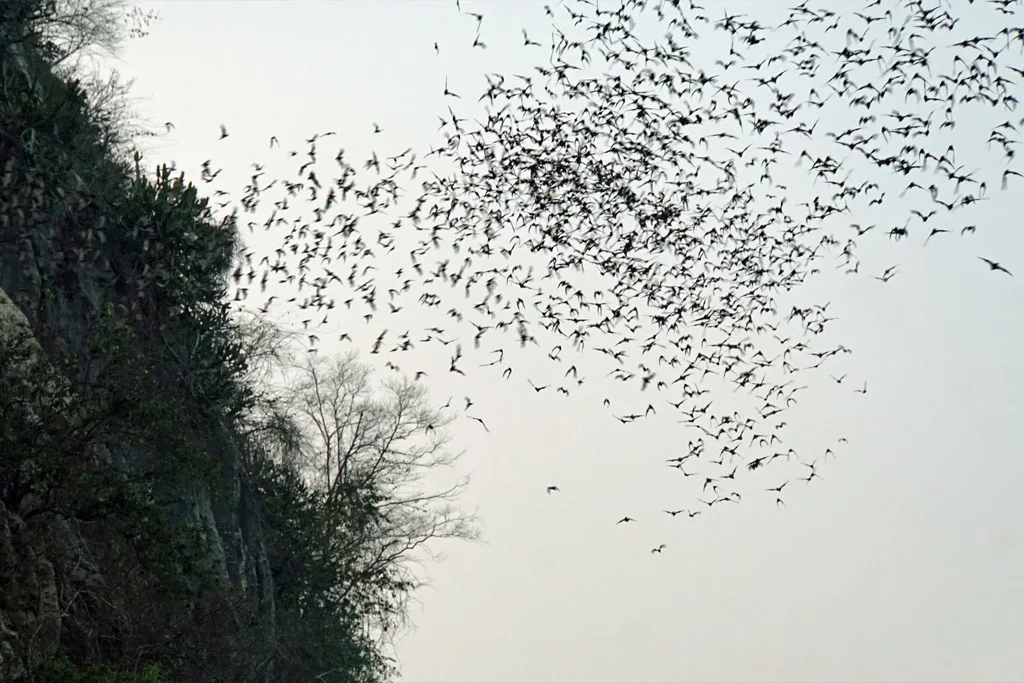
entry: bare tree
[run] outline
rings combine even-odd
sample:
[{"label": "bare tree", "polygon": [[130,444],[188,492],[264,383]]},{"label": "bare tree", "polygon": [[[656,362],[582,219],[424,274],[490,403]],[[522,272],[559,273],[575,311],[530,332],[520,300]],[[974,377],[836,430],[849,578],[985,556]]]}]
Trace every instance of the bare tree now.
[{"label": "bare tree", "polygon": [[155,11],[145,11],[127,0],[9,0],[4,3],[5,35],[0,36],[14,48],[16,59],[20,56],[22,66],[27,70],[26,53],[21,52],[19,46],[30,44],[44,56],[48,65],[62,79],[77,83],[86,97],[90,114],[96,124],[100,126],[106,144],[123,152],[130,152],[132,143],[140,139],[155,136],[150,122],[141,121],[129,96],[134,80],[125,80],[115,68],[103,63],[102,58],[115,55],[126,40],[145,37],[149,27],[157,18]]},{"label": "bare tree", "polygon": [[453,467],[461,454],[448,449],[449,438],[444,429],[453,419],[429,404],[426,387],[407,378],[386,379],[375,385],[370,367],[359,362],[354,353],[335,359],[322,359],[311,353],[297,371],[285,398],[295,421],[302,426],[306,437],[296,464],[312,488],[322,493],[328,506],[346,506],[371,511],[335,537],[340,546],[331,550],[343,556],[357,557],[360,564],[349,586],[339,587],[343,594],[354,589],[355,584],[389,568],[417,561],[432,541],[447,539],[477,540],[476,517],[463,511],[456,502],[468,484],[468,477],[455,477],[451,483],[439,483],[439,476]]},{"label": "bare tree", "polygon": [[21,15],[22,25],[37,44],[47,47],[52,61],[56,64],[66,66],[85,57],[92,57],[99,53],[114,53],[126,39],[144,37],[148,32],[148,27],[156,18],[155,12],[146,12],[126,0],[15,0],[10,3],[12,13]]}]

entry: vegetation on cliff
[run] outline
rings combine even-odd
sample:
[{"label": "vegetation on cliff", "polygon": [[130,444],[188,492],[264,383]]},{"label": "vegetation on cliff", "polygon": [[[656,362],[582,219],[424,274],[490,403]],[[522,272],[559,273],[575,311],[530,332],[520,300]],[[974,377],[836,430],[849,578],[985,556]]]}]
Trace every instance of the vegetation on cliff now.
[{"label": "vegetation on cliff", "polygon": [[[452,464],[441,429],[446,419],[413,383],[385,385],[382,393],[355,359],[300,367],[299,382],[283,393],[260,381],[262,369],[289,367],[289,336],[263,322],[240,318],[226,305],[227,281],[242,257],[235,216],[217,217],[194,184],[164,166],[151,178],[142,168],[117,81],[92,81],[75,57],[91,46],[114,47],[120,38],[143,32],[148,18],[129,13],[115,0],[13,0],[0,4],[0,295],[0,644],[0,680],[26,681],[380,681],[394,673],[384,636],[401,623],[407,598],[419,583],[407,562],[431,538],[472,538],[474,524],[453,504],[464,484],[414,497],[408,493],[419,472]],[[317,401],[328,401],[323,385],[349,401],[334,403],[331,421],[304,420]],[[337,438],[354,416],[363,427],[354,440]]]}]

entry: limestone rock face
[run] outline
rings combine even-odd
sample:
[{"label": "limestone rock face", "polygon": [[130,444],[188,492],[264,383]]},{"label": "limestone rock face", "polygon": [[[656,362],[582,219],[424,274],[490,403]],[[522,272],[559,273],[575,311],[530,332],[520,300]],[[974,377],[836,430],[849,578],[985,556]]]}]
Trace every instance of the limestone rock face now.
[{"label": "limestone rock face", "polygon": [[[5,146],[4,163],[18,168],[0,175],[15,179],[0,185],[0,200],[15,218],[0,224],[0,353],[16,338],[28,355],[53,361],[62,356],[78,356],[87,348],[96,314],[108,301],[123,307],[125,297],[118,261],[133,258],[109,246],[83,258],[82,231],[97,227],[93,209],[71,217],[48,210],[49,187],[32,166],[32,154],[15,159]],[[20,497],[19,510],[10,510],[0,502],[0,683],[22,681],[35,656],[66,648],[75,638],[74,600],[85,604],[93,587],[110,578],[98,576],[86,539],[101,522],[88,527],[43,515],[31,516],[25,507],[32,504],[32,495]],[[249,645],[264,652],[272,650],[274,617],[273,587],[255,492],[245,473],[239,449],[230,430],[211,415],[183,428],[195,446],[219,464],[227,496],[214,496],[199,480],[166,488],[172,503],[171,515],[183,521],[200,521],[207,530],[208,555],[212,557],[222,581],[245,596],[248,610],[257,615],[258,642]],[[0,34],[5,66],[12,65],[16,83],[33,82],[50,93],[70,93],[70,89],[37,54],[27,53]],[[161,444],[134,446],[110,442],[80,456],[140,469],[162,458]],[[46,162],[60,167],[61,155],[67,155],[69,176],[85,187],[77,167],[101,153],[88,144],[62,138],[47,149]],[[0,396],[12,396],[29,381],[9,358],[1,358]],[[103,172],[107,182],[113,180],[118,172],[114,167]],[[60,415],[74,425],[75,415]],[[61,196],[55,207],[67,207]],[[0,0],[0,16],[7,3]]]},{"label": "limestone rock face", "polygon": [[[27,524],[19,515],[20,510],[10,510],[0,505],[0,592],[0,681],[21,681],[31,666],[55,655],[60,644],[61,626],[60,590],[52,561],[47,555],[52,552],[53,534],[62,526],[58,522],[42,527],[37,524]],[[42,352],[25,315],[0,288],[0,350],[13,356],[4,359],[4,371],[0,379],[0,391],[14,395],[20,390],[30,396],[29,387],[22,386],[29,381],[24,375],[29,363],[38,358]],[[26,498],[30,506],[33,498],[30,493]],[[54,554],[63,559],[60,551]]]},{"label": "limestone rock face", "polygon": [[0,586],[4,587],[4,603],[0,612],[0,680],[8,681],[20,681],[25,673],[25,666],[19,654],[20,635],[11,622],[8,610],[23,600],[19,588],[24,587],[21,574],[25,558],[21,557],[16,546],[20,546],[23,539],[24,522],[0,506]]},{"label": "limestone rock face", "polygon": [[[123,280],[118,274],[118,259],[132,258],[111,245],[84,259],[82,231],[92,233],[98,215],[89,201],[73,207],[61,197],[51,207],[51,179],[32,166],[34,154],[15,155],[9,145],[4,148],[0,195],[5,221],[0,222],[0,354],[16,339],[28,356],[54,361],[61,356],[76,356],[87,348],[95,315],[108,302],[124,305]],[[22,509],[12,510],[0,502],[0,683],[22,681],[33,659],[67,647],[75,638],[74,607],[88,611],[89,594],[109,576],[99,576],[86,540],[101,523],[89,527],[44,515],[31,516],[32,495],[14,496]],[[179,518],[197,520],[206,528],[208,548],[222,580],[245,595],[266,641],[263,651],[270,651],[274,636],[274,595],[259,509],[230,430],[211,417],[187,428],[192,441],[220,464],[227,496],[216,496],[196,481],[169,491]],[[59,98],[73,89],[40,56],[23,48],[6,33],[15,20],[8,8],[18,4],[0,0],[0,49],[12,88],[49,93]],[[48,123],[45,137],[47,170],[64,169],[70,175],[61,182],[86,186],[79,173],[104,152],[76,138],[51,136]],[[80,456],[141,469],[161,456],[160,446],[132,447],[122,444],[106,444]],[[0,357],[0,396],[18,396],[19,389],[28,390],[24,366]],[[118,170],[112,166],[103,172],[104,182],[117,181]],[[74,425],[75,415],[61,415]]]},{"label": "limestone rock face", "polygon": [[[41,353],[41,349],[31,330],[28,320],[3,289],[0,287],[0,340],[4,340],[6,346],[17,353],[23,353],[29,358],[33,358]],[[7,376],[3,378],[6,391],[16,391],[18,387],[7,383],[17,384],[25,379],[19,374],[27,367],[27,363],[16,363]],[[13,361],[14,356],[5,365]]]},{"label": "limestone rock face", "polygon": [[61,614],[55,573],[52,563],[44,556],[40,556],[36,562],[35,574],[36,578],[36,587],[39,597],[39,604],[36,613],[35,649],[34,654],[42,660],[51,659],[57,652],[60,643],[61,621]]},{"label": "limestone rock face", "polygon": [[8,339],[21,336],[38,352],[39,346],[32,334],[28,320],[22,312],[14,303],[3,289],[0,289],[0,337]]},{"label": "limestone rock face", "polygon": [[[67,602],[84,584],[82,540],[67,523],[50,520],[48,529],[25,523],[16,511],[0,507],[0,681],[24,681],[26,669],[60,649]],[[274,591],[268,555],[255,494],[242,467],[240,454],[227,428],[212,417],[195,427],[195,442],[221,465],[221,476],[229,495],[216,497],[199,482],[190,482],[175,492],[177,513],[181,521],[199,521],[207,530],[208,551],[222,580],[245,595],[250,611],[258,616],[255,639],[247,648],[270,652],[274,638]],[[64,351],[84,348],[88,334],[88,311],[96,309],[105,280],[104,273],[76,273],[60,291],[43,293],[39,269],[12,268],[5,252],[0,260],[0,340],[18,340],[31,355],[46,353],[33,335],[30,317],[54,335],[57,348]],[[118,447],[116,457],[128,463],[146,463],[156,455]],[[17,366],[0,378],[0,391],[18,391],[18,382],[25,382]],[[45,263],[52,242],[37,235],[33,249],[33,261]],[[4,290],[18,291],[18,304]]]}]

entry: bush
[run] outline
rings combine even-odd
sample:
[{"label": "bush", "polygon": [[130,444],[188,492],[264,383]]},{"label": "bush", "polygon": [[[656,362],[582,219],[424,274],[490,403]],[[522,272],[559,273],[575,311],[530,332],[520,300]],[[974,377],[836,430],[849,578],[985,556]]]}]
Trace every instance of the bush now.
[{"label": "bush", "polygon": [[44,664],[36,673],[38,683],[162,683],[159,672],[159,668],[155,665],[146,667],[139,673],[117,670],[106,665],[93,665],[83,668],[76,666],[69,659],[66,658]]}]

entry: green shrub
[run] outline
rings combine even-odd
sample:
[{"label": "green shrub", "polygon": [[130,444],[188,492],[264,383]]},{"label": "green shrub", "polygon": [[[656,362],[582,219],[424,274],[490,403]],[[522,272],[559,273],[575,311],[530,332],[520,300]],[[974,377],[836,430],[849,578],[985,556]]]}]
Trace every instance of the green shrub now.
[{"label": "green shrub", "polygon": [[118,670],[106,665],[93,665],[86,667],[78,667],[69,660],[65,658],[42,665],[35,673],[37,683],[162,683],[158,667],[154,665],[146,667],[137,673]]}]

